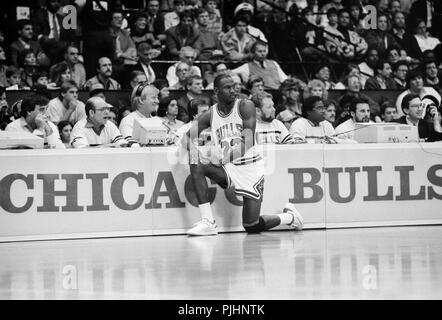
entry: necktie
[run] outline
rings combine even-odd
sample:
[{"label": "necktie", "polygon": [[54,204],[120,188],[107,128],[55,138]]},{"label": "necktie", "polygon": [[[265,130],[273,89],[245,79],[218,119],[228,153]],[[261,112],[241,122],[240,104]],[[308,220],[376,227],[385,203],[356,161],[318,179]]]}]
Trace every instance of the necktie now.
[{"label": "necktie", "polygon": [[56,14],[52,14],[52,18],[54,34],[54,39],[58,41],[59,39],[59,32],[57,23]]}]

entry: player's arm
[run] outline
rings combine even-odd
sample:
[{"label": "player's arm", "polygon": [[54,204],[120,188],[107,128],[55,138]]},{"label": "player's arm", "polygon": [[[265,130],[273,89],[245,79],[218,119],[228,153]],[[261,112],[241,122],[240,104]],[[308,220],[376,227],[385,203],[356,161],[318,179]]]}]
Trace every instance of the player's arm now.
[{"label": "player's arm", "polygon": [[255,137],[256,119],[256,109],[254,104],[251,100],[245,99],[240,101],[239,110],[240,114],[243,120],[243,128],[240,139],[236,139],[232,140],[233,146],[227,149],[228,153],[223,156],[223,163],[231,162],[240,157],[244,156],[247,151],[254,146]]},{"label": "player's arm", "polygon": [[208,110],[210,111],[206,112],[200,116],[197,120],[198,121],[194,121],[191,127],[183,137],[181,145],[186,147],[188,151],[193,150],[195,149],[194,142],[195,138],[198,138],[201,132],[206,129],[210,127],[211,123],[211,118],[212,110]]}]

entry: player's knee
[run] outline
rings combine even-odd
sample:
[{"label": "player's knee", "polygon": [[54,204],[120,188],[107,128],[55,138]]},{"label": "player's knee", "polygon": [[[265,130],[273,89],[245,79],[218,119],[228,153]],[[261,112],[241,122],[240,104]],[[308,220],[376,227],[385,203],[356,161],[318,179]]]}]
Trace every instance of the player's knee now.
[{"label": "player's knee", "polygon": [[265,230],[265,223],[262,217],[260,217],[259,220],[259,222],[251,226],[244,226],[245,231],[249,234],[254,234],[259,233]]}]

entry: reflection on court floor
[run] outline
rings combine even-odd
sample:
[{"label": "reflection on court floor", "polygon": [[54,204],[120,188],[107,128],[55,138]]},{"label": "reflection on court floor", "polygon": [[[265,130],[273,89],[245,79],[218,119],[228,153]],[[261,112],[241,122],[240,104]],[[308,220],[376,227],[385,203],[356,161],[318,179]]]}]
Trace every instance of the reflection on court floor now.
[{"label": "reflection on court floor", "polygon": [[286,231],[269,232],[258,235],[247,235],[243,233],[221,234],[217,237],[189,238],[182,236],[169,236],[12,243],[0,243],[0,299],[438,299],[442,298],[442,226],[437,226],[421,227],[367,228],[361,229],[311,230],[297,233]]}]

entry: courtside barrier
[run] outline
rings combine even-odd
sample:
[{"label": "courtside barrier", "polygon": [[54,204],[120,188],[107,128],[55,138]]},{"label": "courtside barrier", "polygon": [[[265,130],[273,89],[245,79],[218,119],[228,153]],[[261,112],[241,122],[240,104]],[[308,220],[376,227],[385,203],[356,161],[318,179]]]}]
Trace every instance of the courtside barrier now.
[{"label": "courtside barrier", "polygon": [[[178,156],[178,148],[157,148],[134,149],[42,150],[9,150],[0,152],[0,241],[10,241],[125,236],[145,236],[163,234],[182,234],[201,218],[189,176],[189,170],[183,155]],[[442,143],[405,144],[309,145],[268,146],[263,150],[266,160],[266,173],[262,214],[278,213],[288,201],[294,202],[305,219],[305,229],[346,227],[442,224]],[[209,182],[215,216],[221,232],[241,231],[241,198],[236,197],[232,189],[225,191]]]}]

